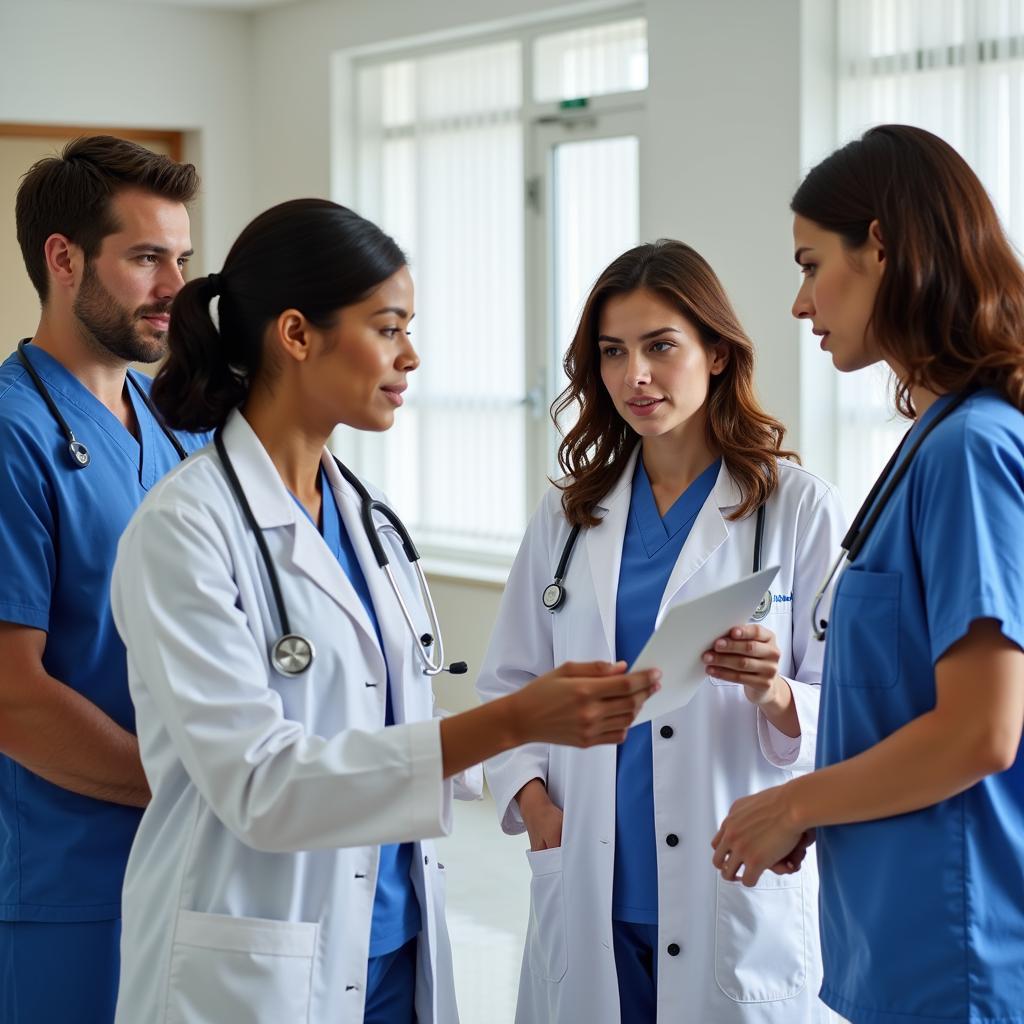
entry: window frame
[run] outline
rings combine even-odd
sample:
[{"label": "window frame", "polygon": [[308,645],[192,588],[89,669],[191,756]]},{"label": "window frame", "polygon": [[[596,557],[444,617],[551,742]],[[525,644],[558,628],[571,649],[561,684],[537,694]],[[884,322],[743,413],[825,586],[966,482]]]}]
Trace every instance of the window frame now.
[{"label": "window frame", "polygon": [[[546,448],[554,434],[548,416],[556,376],[549,344],[549,281],[539,281],[536,267],[549,261],[537,257],[547,243],[551,225],[536,215],[529,193],[537,164],[534,151],[535,125],[574,116],[561,108],[561,100],[538,101],[533,98],[534,44],[539,37],[647,17],[641,4],[610,5],[602,4],[576,14],[528,18],[515,23],[410,39],[335,55],[332,124],[332,195],[343,203],[346,191],[354,196],[357,210],[364,205],[359,186],[368,170],[360,143],[359,76],[364,69],[402,60],[417,60],[504,42],[516,42],[520,45],[521,105],[519,117],[524,178],[522,195],[524,336],[522,342],[525,390],[520,402],[526,409],[521,440],[526,476],[522,522],[524,529],[543,490],[556,454]],[[508,575],[520,538],[506,548],[471,543],[458,546],[425,539],[418,543],[426,569],[446,577],[501,582]],[[577,115],[595,118],[629,111],[642,116],[650,81],[644,89],[587,97],[587,107]],[[357,431],[338,431],[331,445],[359,474],[372,480],[377,470],[372,466],[366,438]],[[346,161],[346,173],[339,172]],[[641,138],[641,178],[643,147]]]}]

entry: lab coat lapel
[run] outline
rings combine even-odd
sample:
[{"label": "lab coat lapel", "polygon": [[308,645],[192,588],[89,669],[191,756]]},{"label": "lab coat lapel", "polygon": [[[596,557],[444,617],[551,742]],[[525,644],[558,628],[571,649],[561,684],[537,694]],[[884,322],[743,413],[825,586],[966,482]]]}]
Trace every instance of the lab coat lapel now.
[{"label": "lab coat lapel", "polygon": [[[235,410],[226,422],[223,433],[224,444],[257,523],[262,530],[279,532],[287,561],[276,567],[284,590],[288,590],[284,577],[291,567],[308,577],[345,611],[366,635],[374,649],[378,647],[375,630],[354,587],[335,557],[330,553],[318,531],[296,505],[258,437],[241,414]],[[290,622],[291,629],[302,632],[302,623]]]},{"label": "lab coat lapel", "polygon": [[602,623],[610,657],[615,657],[616,613],[617,588],[624,538],[631,498],[633,473],[640,448],[638,444],[627,462],[618,480],[610,492],[595,509],[595,513],[603,513],[600,525],[585,531],[587,553]]},{"label": "lab coat lapel", "polygon": [[[393,591],[385,573],[376,560],[361,519],[361,500],[353,488],[344,481],[332,456],[325,450],[323,463],[328,482],[333,488],[344,526],[351,541],[368,586],[384,646],[383,654],[391,682],[392,704],[396,722],[405,721],[404,693],[401,683],[409,674],[405,661],[411,653],[411,638]],[[388,535],[384,534],[381,538],[397,581],[401,580],[403,574],[397,560],[406,556],[389,541]],[[366,621],[376,644],[376,635],[370,622]]]},{"label": "lab coat lapel", "polygon": [[699,511],[670,576],[663,595],[656,621],[658,626],[677,594],[727,539],[730,533],[729,524],[723,513],[736,506],[742,500],[740,492],[723,460],[713,492]]}]

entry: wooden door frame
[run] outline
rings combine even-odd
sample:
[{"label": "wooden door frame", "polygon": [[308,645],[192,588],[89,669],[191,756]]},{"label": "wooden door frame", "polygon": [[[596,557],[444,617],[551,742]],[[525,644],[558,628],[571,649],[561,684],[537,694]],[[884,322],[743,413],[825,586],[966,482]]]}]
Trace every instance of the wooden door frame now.
[{"label": "wooden door frame", "polygon": [[170,157],[177,162],[181,162],[184,148],[184,132],[171,130],[72,125],[62,124],[20,123],[0,122],[0,137],[18,137],[27,138],[50,137],[61,137],[70,139],[85,136],[106,134],[141,143],[157,141],[166,144]]}]

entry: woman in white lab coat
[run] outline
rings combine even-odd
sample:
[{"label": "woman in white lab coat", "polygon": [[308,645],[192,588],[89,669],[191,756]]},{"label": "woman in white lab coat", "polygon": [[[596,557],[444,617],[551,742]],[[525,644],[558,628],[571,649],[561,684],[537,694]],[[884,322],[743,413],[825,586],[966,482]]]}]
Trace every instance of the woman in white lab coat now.
[{"label": "woman in white lab coat", "polygon": [[[444,872],[428,839],[449,830],[453,775],[525,739],[585,743],[620,740],[654,677],[623,676],[615,666],[565,666],[490,715],[488,707],[437,720],[420,635],[432,630],[411,564],[391,532],[363,530],[359,490],[324,447],[336,424],[377,431],[389,428],[418,358],[408,338],[414,292],[403,254],[391,239],[350,210],[319,200],[298,200],[273,208],[252,222],[233,246],[221,273],[186,284],[172,308],[169,358],[154,384],[153,399],[169,423],[218,430],[218,438],[152,491],[122,537],[112,585],[115,621],[126,645],[141,755],[152,794],[131,853],[126,878],[118,1023],[311,1024],[452,1024],[458,1020],[443,909]],[[379,536],[398,585],[393,591],[374,556],[369,537]],[[395,593],[402,593],[414,621],[406,623]],[[218,329],[208,308],[218,296]],[[276,640],[296,633],[280,652]]]},{"label": "woman in white lab coat", "polygon": [[[709,862],[709,841],[733,800],[813,767],[822,647],[811,637],[809,607],[840,536],[840,509],[832,488],[799,466],[782,446],[784,427],[761,410],[753,393],[753,349],[712,269],[690,247],[666,240],[632,249],[612,263],[596,282],[564,362],[570,383],[555,410],[579,412],[559,451],[566,477],[542,499],[513,568],[477,689],[486,700],[508,696],[567,657],[617,657],[631,662],[668,609],[749,575],[756,562],[781,569],[751,623],[739,624],[705,653],[708,679],[689,705],[633,729],[623,746],[582,751],[542,743],[501,754],[484,766],[507,833],[530,832],[531,912],[519,994],[518,1021],[602,1024],[817,1024],[830,1018],[817,997],[820,971],[814,871],[782,863],[753,890],[720,879]],[[574,524],[582,528],[565,568],[558,569]],[[755,553],[759,507],[765,511],[759,559]],[[560,575],[565,600],[552,612],[559,595],[550,585]]]}]

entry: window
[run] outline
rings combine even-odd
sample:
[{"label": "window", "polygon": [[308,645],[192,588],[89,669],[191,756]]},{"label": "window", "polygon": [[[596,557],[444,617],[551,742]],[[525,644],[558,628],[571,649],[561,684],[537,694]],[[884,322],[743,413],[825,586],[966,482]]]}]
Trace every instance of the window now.
[{"label": "window", "polygon": [[549,34],[536,39],[534,43],[534,99],[540,102],[566,100],[647,89],[648,79],[646,21],[642,17],[603,25]]},{"label": "window", "polygon": [[[637,240],[639,140],[622,128],[631,95],[647,87],[646,22],[635,18],[481,40],[445,50],[417,50],[359,61],[355,68],[358,209],[393,235],[408,253],[417,291],[413,336],[424,363],[411,377],[407,400],[392,429],[379,437],[359,436],[354,453],[360,470],[386,490],[429,558],[507,567],[554,463],[553,436],[546,423],[547,409],[560,386],[560,362],[585,293],[602,265]],[[584,211],[589,219],[573,219],[573,209]]]},{"label": "window", "polygon": [[[838,108],[839,139],[847,141],[877,123],[904,123],[920,126],[943,137],[965,157],[988,190],[1010,238],[1019,249],[1024,236],[1024,0],[838,0],[839,57]],[[848,507],[855,510],[907,425],[883,401],[878,367],[839,378],[837,410],[838,485]]]}]

